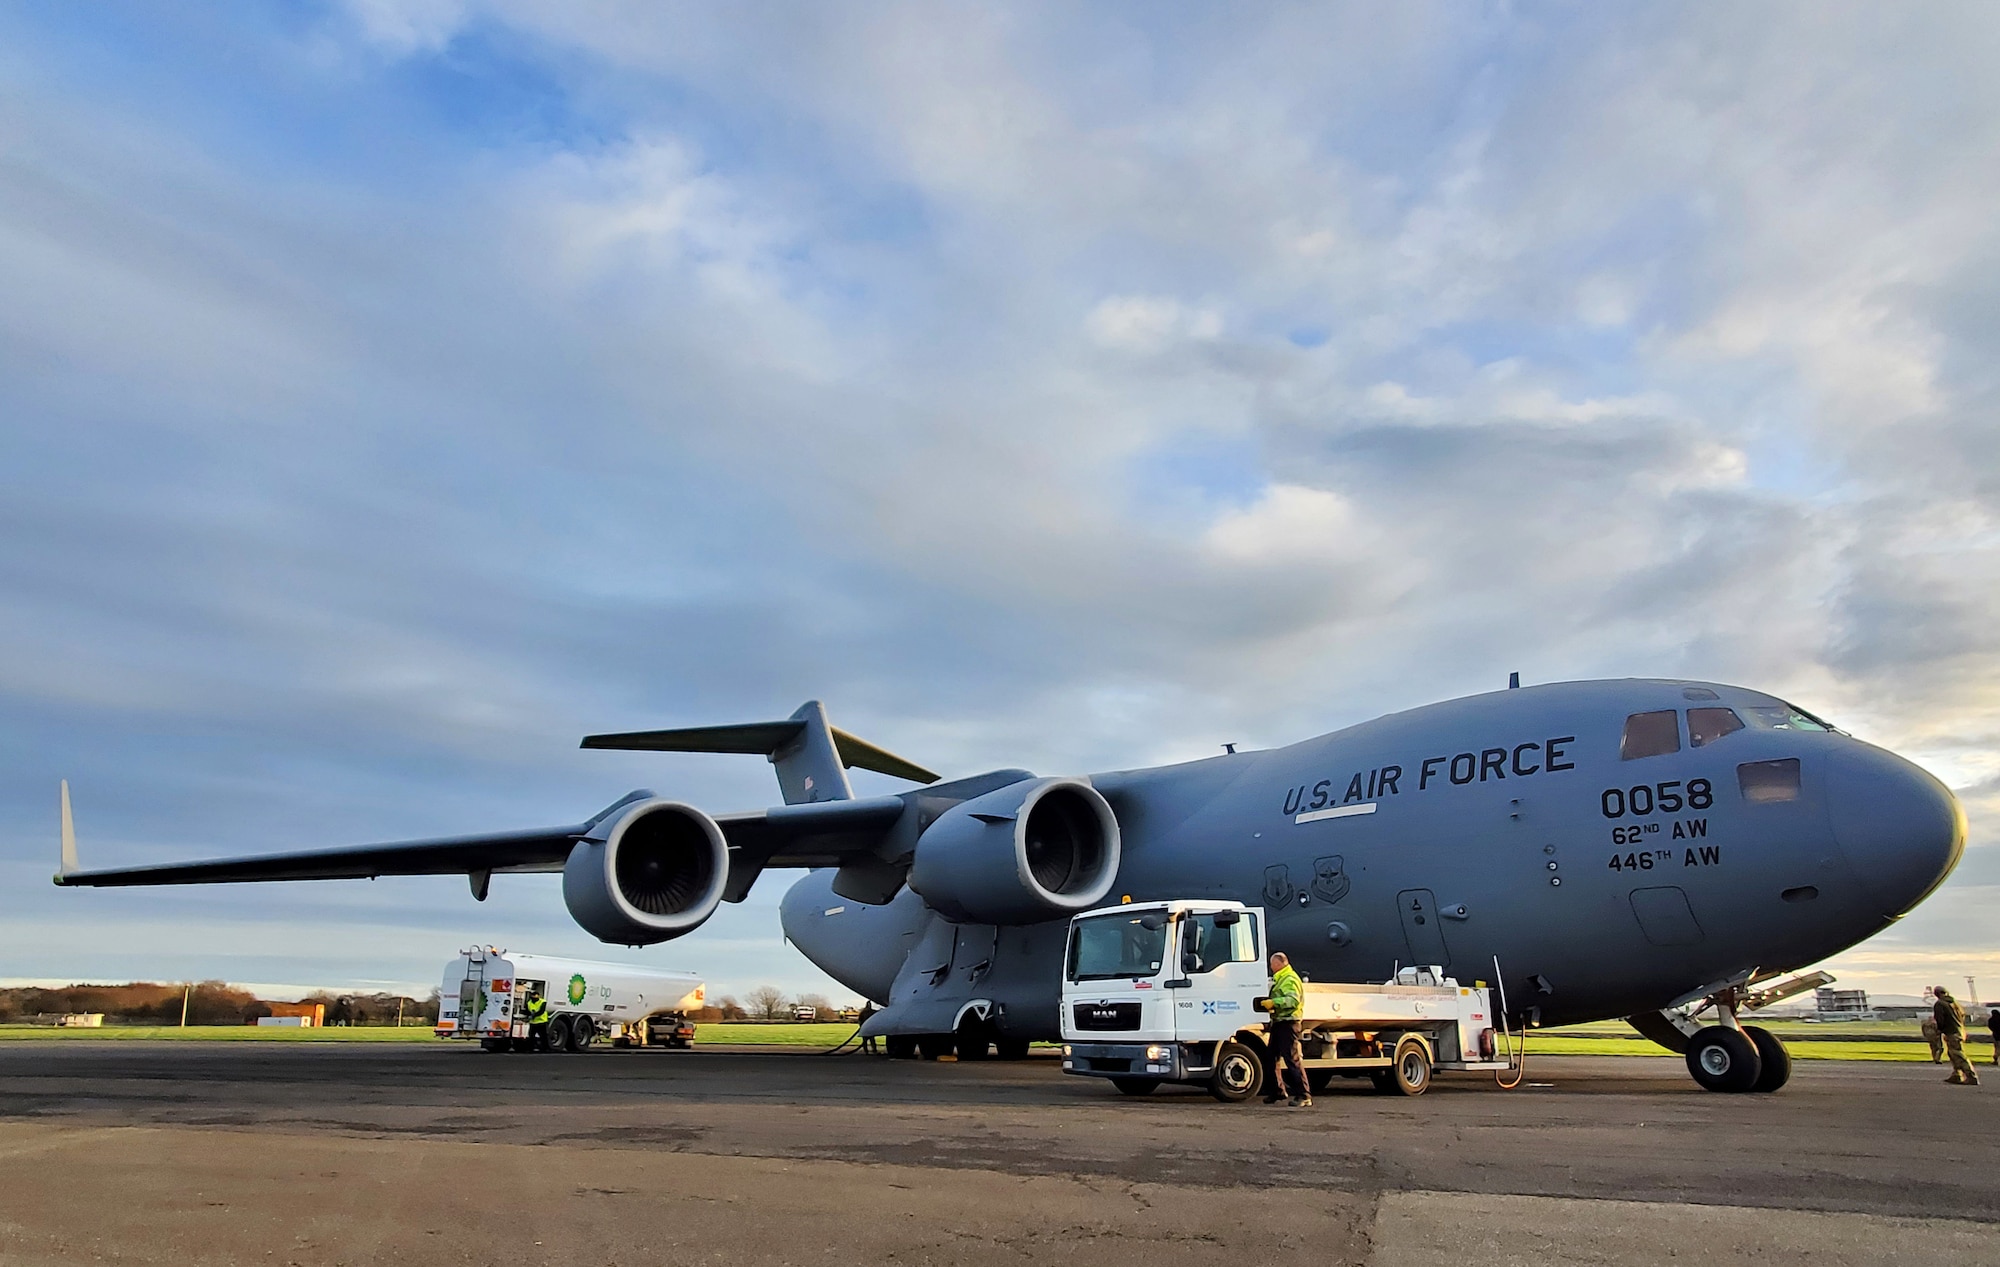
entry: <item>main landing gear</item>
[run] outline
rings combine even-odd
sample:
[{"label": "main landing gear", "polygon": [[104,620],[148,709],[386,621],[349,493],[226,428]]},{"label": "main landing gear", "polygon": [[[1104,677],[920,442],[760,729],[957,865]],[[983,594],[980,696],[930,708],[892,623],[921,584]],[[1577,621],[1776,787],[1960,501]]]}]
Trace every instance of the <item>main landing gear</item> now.
[{"label": "main landing gear", "polygon": [[[1646,1037],[1684,1055],[1690,1076],[1706,1090],[1732,1093],[1773,1092],[1784,1086],[1792,1073],[1792,1060],[1780,1039],[1761,1026],[1741,1024],[1737,1018],[1738,991],[1733,987],[1714,994],[1691,1014],[1677,1011],[1647,1012],[1627,1020]],[[1716,1022],[1704,1026],[1693,1018],[1712,1005],[1716,1011]]]}]

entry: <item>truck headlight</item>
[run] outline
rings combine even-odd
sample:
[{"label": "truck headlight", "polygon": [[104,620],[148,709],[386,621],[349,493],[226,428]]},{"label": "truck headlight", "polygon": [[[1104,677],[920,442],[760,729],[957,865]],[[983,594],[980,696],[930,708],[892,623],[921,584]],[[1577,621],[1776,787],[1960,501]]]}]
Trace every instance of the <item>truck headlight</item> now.
[{"label": "truck headlight", "polygon": [[1072,1047],[1069,1043],[1062,1046],[1062,1056],[1067,1058],[1073,1055]]},{"label": "truck headlight", "polygon": [[1150,1046],[1146,1048],[1145,1057],[1148,1061],[1162,1061],[1168,1059],[1171,1053],[1171,1048],[1164,1046]]}]

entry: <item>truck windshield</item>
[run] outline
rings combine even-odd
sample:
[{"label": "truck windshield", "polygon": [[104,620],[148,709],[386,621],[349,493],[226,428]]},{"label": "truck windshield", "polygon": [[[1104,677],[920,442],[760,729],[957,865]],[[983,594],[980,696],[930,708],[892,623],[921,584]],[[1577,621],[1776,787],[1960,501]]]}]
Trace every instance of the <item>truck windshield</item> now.
[{"label": "truck windshield", "polygon": [[1141,914],[1100,916],[1078,921],[1072,928],[1066,972],[1070,981],[1117,978],[1147,978],[1157,975],[1162,965],[1167,935],[1163,912],[1154,911]]}]

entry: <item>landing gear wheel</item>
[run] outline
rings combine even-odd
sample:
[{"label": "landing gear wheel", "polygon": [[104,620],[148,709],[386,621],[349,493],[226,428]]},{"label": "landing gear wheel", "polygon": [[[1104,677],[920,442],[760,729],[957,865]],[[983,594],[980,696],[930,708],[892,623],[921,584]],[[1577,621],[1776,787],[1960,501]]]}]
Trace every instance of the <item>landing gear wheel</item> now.
[{"label": "landing gear wheel", "polygon": [[955,1033],[953,1039],[958,1059],[965,1061],[981,1061],[987,1059],[991,1051],[991,1030],[984,1022],[969,1018]]},{"label": "landing gear wheel", "polygon": [[1015,1061],[1024,1059],[1028,1056],[1030,1044],[1028,1039],[1020,1039],[1003,1038],[996,1041],[996,1051],[998,1059],[1008,1061]]},{"label": "landing gear wheel", "polygon": [[594,1021],[585,1016],[573,1016],[566,1032],[565,1050],[574,1053],[586,1052],[595,1042],[598,1037]]},{"label": "landing gear wheel", "polygon": [[1410,1038],[1404,1040],[1397,1049],[1392,1074],[1393,1085],[1397,1091],[1406,1096],[1419,1096],[1429,1089],[1432,1079],[1431,1058],[1422,1039]]},{"label": "landing gear wheel", "polygon": [[1740,1094],[1755,1089],[1761,1076],[1762,1064],[1757,1044],[1742,1031],[1719,1025],[1703,1028],[1690,1039],[1685,1061],[1690,1073],[1705,1090]]},{"label": "landing gear wheel", "polygon": [[1218,1048],[1215,1070],[1209,1084],[1210,1093],[1219,1100],[1230,1103],[1242,1102],[1257,1094],[1263,1083],[1263,1063],[1258,1052],[1242,1042],[1224,1041]]},{"label": "landing gear wheel", "polygon": [[1787,1083],[1792,1071],[1792,1062],[1787,1049],[1779,1039],[1764,1027],[1744,1025],[1743,1030],[1753,1041],[1760,1059],[1760,1072],[1752,1091],[1760,1093],[1775,1092]]},{"label": "landing gear wheel", "polygon": [[1127,1096],[1140,1097],[1150,1095],[1160,1084],[1160,1079],[1150,1078],[1119,1077],[1110,1079],[1118,1091]]},{"label": "landing gear wheel", "polygon": [[925,1060],[936,1060],[953,1054],[955,1045],[953,1036],[949,1034],[923,1035],[916,1039],[917,1050]]},{"label": "landing gear wheel", "polygon": [[891,1035],[884,1038],[884,1047],[887,1057],[891,1059],[914,1059],[917,1055],[917,1040],[912,1035]]},{"label": "landing gear wheel", "polygon": [[481,1050],[492,1053],[504,1053],[511,1049],[511,1040],[507,1038],[489,1037],[480,1039]]},{"label": "landing gear wheel", "polygon": [[1313,1095],[1321,1095],[1326,1093],[1332,1082],[1335,1071],[1330,1069],[1315,1069],[1307,1069],[1307,1084],[1310,1091]]}]

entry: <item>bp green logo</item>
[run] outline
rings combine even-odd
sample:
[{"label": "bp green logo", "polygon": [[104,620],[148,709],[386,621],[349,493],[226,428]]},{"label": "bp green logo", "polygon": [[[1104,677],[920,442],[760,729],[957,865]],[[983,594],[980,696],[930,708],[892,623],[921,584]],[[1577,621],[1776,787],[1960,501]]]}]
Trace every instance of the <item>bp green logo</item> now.
[{"label": "bp green logo", "polygon": [[568,1000],[572,1005],[579,1004],[583,1001],[586,993],[586,980],[581,974],[574,974],[569,980],[567,990]]}]

